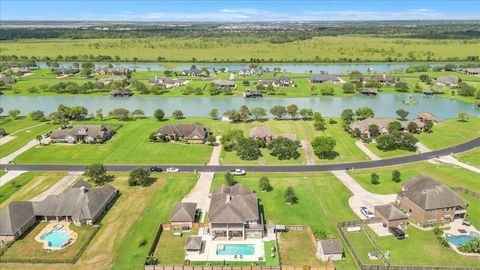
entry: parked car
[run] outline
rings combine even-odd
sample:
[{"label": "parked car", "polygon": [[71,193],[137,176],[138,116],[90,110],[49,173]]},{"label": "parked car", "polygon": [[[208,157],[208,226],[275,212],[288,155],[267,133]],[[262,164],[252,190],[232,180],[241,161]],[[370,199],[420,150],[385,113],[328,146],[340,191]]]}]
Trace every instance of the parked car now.
[{"label": "parked car", "polygon": [[394,237],[400,240],[405,238],[405,233],[401,230],[395,227],[390,227],[389,229],[389,233],[390,231]]},{"label": "parked car", "polygon": [[462,225],[467,226],[471,226],[471,223],[468,221],[464,220],[462,223]]},{"label": "parked car", "polygon": [[166,172],[170,173],[174,173],[179,172],[179,168],[174,167],[170,167],[166,169]]},{"label": "parked car", "polygon": [[367,207],[363,206],[361,208],[360,206],[360,211],[367,219],[372,218],[374,218],[375,217],[372,210]]},{"label": "parked car", "polygon": [[229,170],[228,173],[230,173],[230,174],[239,176],[242,175],[246,175],[246,171],[242,169],[231,169],[233,170]]},{"label": "parked car", "polygon": [[160,167],[154,166],[152,167],[150,167],[150,171],[153,172],[162,172],[163,171]]}]

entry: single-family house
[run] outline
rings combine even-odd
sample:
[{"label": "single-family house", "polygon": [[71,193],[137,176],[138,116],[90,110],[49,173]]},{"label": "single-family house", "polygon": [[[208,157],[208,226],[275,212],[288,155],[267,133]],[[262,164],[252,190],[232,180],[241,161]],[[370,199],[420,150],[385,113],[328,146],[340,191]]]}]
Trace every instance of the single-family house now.
[{"label": "single-family house", "polygon": [[174,208],[170,218],[170,225],[173,227],[189,227],[189,228],[193,227],[193,222],[194,224],[196,216],[197,204],[195,203],[187,202],[183,202],[181,203],[177,203]]},{"label": "single-family house", "polygon": [[465,219],[466,216],[468,203],[461,197],[451,189],[445,185],[431,177],[426,175],[422,175],[411,179],[403,185],[402,190],[397,193],[396,203],[400,209],[415,220],[417,224],[424,227],[429,226],[434,226],[447,224],[456,219]]},{"label": "single-family house", "polygon": [[27,68],[23,67],[11,67],[7,69],[6,72],[12,74],[19,76],[25,75],[26,74],[30,72],[31,71]]},{"label": "single-family house", "polygon": [[451,75],[446,75],[448,76],[443,76],[439,77],[435,80],[435,84],[437,85],[444,86],[457,86],[459,81],[459,79],[457,76]]},{"label": "single-family house", "polygon": [[417,115],[417,119],[424,123],[427,121],[437,122],[438,120],[438,118],[434,115],[428,112],[418,112]]},{"label": "single-family house", "polygon": [[123,76],[113,76],[109,78],[103,78],[98,80],[99,83],[105,86],[110,84],[114,82],[126,83],[125,82],[127,81],[127,77]]},{"label": "single-family house", "polygon": [[272,85],[275,87],[294,87],[295,85],[293,81],[290,77],[284,76],[280,76],[282,77],[274,78],[272,81]]},{"label": "single-family house", "polygon": [[241,69],[238,73],[238,75],[249,76],[258,75],[262,75],[263,73],[264,72],[260,69],[256,68],[247,68],[245,69]]},{"label": "single-family house", "polygon": [[272,133],[267,127],[261,126],[256,126],[250,130],[250,137],[255,138],[253,139],[260,140],[271,141],[274,137]]},{"label": "single-family house", "polygon": [[258,198],[255,192],[240,184],[236,184],[232,186],[222,185],[211,193],[211,201],[208,213],[209,227],[209,231],[213,240],[222,239],[233,240],[260,239],[264,236],[264,228],[263,217],[259,210]]},{"label": "single-family house", "polygon": [[192,143],[205,143],[207,138],[210,133],[210,130],[199,123],[193,123],[189,124],[167,125],[158,130],[154,135],[158,138],[164,137],[166,141],[182,140],[183,139],[187,140],[187,142]]},{"label": "single-family house", "polygon": [[2,74],[1,76],[0,74],[0,82],[4,84],[4,85],[8,84],[12,84],[16,82],[16,79],[8,76],[6,76]]},{"label": "single-family house", "polygon": [[53,72],[58,75],[70,75],[78,73],[80,70],[78,68],[70,67],[66,68],[64,67],[54,68]]},{"label": "single-family house", "polygon": [[[388,126],[392,121],[387,119],[367,118],[368,119],[361,120],[353,123],[349,125],[349,132],[353,132],[357,129],[359,130],[361,135],[368,138],[372,136],[371,135],[369,129],[371,125],[376,125],[379,129],[379,134],[384,134],[388,133]],[[414,133],[423,131],[425,126],[424,122],[417,119],[409,121],[400,121],[401,131],[408,132],[409,124],[413,122],[417,127]]]},{"label": "single-family house", "polygon": [[163,77],[155,77],[154,79],[150,80],[149,79],[149,83],[154,84],[152,85],[157,85],[165,87],[167,89],[175,87],[183,86],[189,82],[188,80],[183,80],[175,78]]},{"label": "single-family house", "polygon": [[72,128],[64,129],[53,130],[50,136],[52,142],[57,143],[71,143],[69,144],[78,143],[102,143],[108,140],[113,136],[114,132],[111,126],[107,125],[79,125]]},{"label": "single-family house", "polygon": [[212,83],[215,86],[221,88],[233,88],[235,87],[235,83],[234,82],[230,80],[216,79],[217,80],[213,80]]},{"label": "single-family house", "polygon": [[395,78],[391,76],[387,76],[384,74],[380,75],[373,75],[366,81],[375,81],[383,85],[390,85],[395,83]]},{"label": "single-family house", "polygon": [[76,226],[89,225],[93,225],[101,216],[111,204],[119,192],[113,186],[106,184],[100,188],[94,188],[89,184],[81,180],[67,191],[57,195],[50,195],[41,201],[16,201],[11,203],[6,207],[0,210],[0,242],[7,242],[15,240],[20,237],[39,220],[58,220],[56,221],[64,220],[73,222]]},{"label": "single-family house", "polygon": [[316,84],[329,83],[337,84],[341,82],[341,80],[338,76],[331,74],[321,74],[319,75],[314,75],[309,78],[310,83]]},{"label": "single-family house", "polygon": [[317,254],[316,252],[317,258],[318,258],[322,261],[334,260],[341,260],[345,258],[344,250],[341,242],[340,239],[334,238],[330,238],[332,239],[325,239],[317,240]]},{"label": "single-family house", "polygon": [[105,75],[109,74],[114,75],[127,75],[130,71],[128,67],[100,67],[96,69],[96,73],[99,75]]},{"label": "single-family house", "polygon": [[465,68],[464,67],[463,72],[468,75],[480,76],[480,67],[476,67],[478,68]]},{"label": "single-family house", "polygon": [[375,217],[380,218],[382,225],[387,228],[394,227],[401,229],[405,228],[408,224],[408,216],[401,210],[395,206],[391,204],[387,204],[385,205],[378,205],[374,207],[374,213]]},{"label": "single-family house", "polygon": [[203,76],[207,75],[205,71],[196,68],[192,68],[188,70],[183,70],[181,74],[183,75],[190,76]]},{"label": "single-family house", "polygon": [[264,87],[265,88],[269,86],[269,85],[273,85],[273,81],[268,79],[261,79],[257,81],[257,85],[260,85]]}]

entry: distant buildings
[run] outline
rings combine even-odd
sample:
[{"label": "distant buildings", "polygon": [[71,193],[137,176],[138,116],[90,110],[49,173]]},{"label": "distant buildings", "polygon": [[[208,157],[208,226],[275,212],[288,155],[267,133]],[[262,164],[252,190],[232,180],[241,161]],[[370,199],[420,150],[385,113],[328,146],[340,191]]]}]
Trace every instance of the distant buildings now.
[{"label": "distant buildings", "polygon": [[341,80],[338,76],[330,74],[321,74],[319,75],[314,75],[309,78],[310,83],[317,84],[330,83],[337,84],[341,82]]},{"label": "distant buildings", "polygon": [[216,79],[217,80],[213,80],[212,83],[215,86],[221,88],[233,88],[235,87],[235,83],[234,82],[230,80]]},{"label": "distant buildings", "polygon": [[114,82],[124,83],[127,82],[127,77],[123,76],[113,76],[109,78],[103,78],[98,80],[98,84],[99,83],[105,86],[110,84]]},{"label": "distant buildings", "polygon": [[479,76],[480,74],[480,67],[476,67],[478,68],[465,68],[464,67],[463,72],[468,75],[472,75]]},{"label": "distant buildings", "polygon": [[[361,135],[370,139],[371,135],[369,130],[371,125],[375,125],[377,126],[380,134],[384,134],[388,133],[388,126],[392,121],[387,119],[367,118],[368,119],[361,120],[353,123],[349,125],[350,132],[354,132],[358,129]],[[408,131],[408,127],[411,122],[415,123],[417,126],[417,132],[424,130],[425,125],[423,121],[417,120],[411,121],[401,121],[400,123],[402,131]]]},{"label": "distant buildings", "polygon": [[241,69],[238,73],[238,75],[249,76],[258,75],[262,75],[263,73],[264,72],[260,69],[254,68],[247,68],[245,69]]},{"label": "distant buildings", "polygon": [[163,87],[167,89],[175,87],[183,86],[189,82],[188,80],[183,80],[175,78],[163,77],[156,77],[148,82],[154,85],[158,85]]},{"label": "distant buildings", "polygon": [[457,86],[459,82],[459,78],[457,76],[451,75],[446,75],[448,76],[443,76],[439,77],[435,80],[435,84],[437,85],[444,86]]},{"label": "distant buildings", "polygon": [[127,75],[130,71],[128,67],[100,67],[96,69],[96,73],[99,75]]}]

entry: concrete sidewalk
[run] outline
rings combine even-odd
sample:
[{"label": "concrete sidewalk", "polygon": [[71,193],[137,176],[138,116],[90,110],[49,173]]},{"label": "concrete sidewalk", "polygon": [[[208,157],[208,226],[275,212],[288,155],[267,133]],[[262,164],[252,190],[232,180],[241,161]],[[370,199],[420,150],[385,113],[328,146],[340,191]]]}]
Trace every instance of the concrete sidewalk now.
[{"label": "concrete sidewalk", "polygon": [[13,171],[9,171],[4,175],[0,177],[0,187],[7,183],[13,179],[26,172],[28,171],[16,170],[11,170]]},{"label": "concrete sidewalk", "polygon": [[360,207],[365,206],[369,208],[373,211],[374,210],[374,206],[379,205],[387,204],[395,201],[396,196],[395,194],[387,195],[381,195],[372,193],[366,190],[352,178],[349,174],[344,171],[331,171],[354,195],[349,199],[349,204],[353,212],[357,214],[361,219],[367,219],[360,211]]},{"label": "concrete sidewalk", "polygon": [[41,201],[50,195],[57,195],[61,193],[69,186],[75,182],[84,172],[79,171],[75,171],[73,172],[69,172],[69,174],[68,175],[64,177],[50,188],[44,192],[31,199],[31,201]]},{"label": "concrete sidewalk", "polygon": [[355,145],[362,151],[372,160],[380,160],[382,159],[375,154],[369,149],[368,149],[362,141],[359,140],[355,142]]}]

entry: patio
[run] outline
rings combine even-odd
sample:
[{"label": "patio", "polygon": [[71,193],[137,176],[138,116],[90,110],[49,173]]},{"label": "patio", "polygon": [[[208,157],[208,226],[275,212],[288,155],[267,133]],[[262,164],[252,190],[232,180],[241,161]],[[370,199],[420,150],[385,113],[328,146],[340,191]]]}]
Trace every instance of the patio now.
[{"label": "patio", "polygon": [[[205,229],[200,229],[198,234],[202,237],[203,245],[202,250],[198,253],[187,253],[185,259],[192,261],[236,261],[253,262],[264,261],[265,259],[264,241],[271,241],[271,238],[257,239],[253,239],[241,240],[240,238],[237,240],[225,240],[217,238],[214,241]],[[217,254],[217,249],[219,245],[253,245],[254,251],[252,255],[221,255]]]}]

